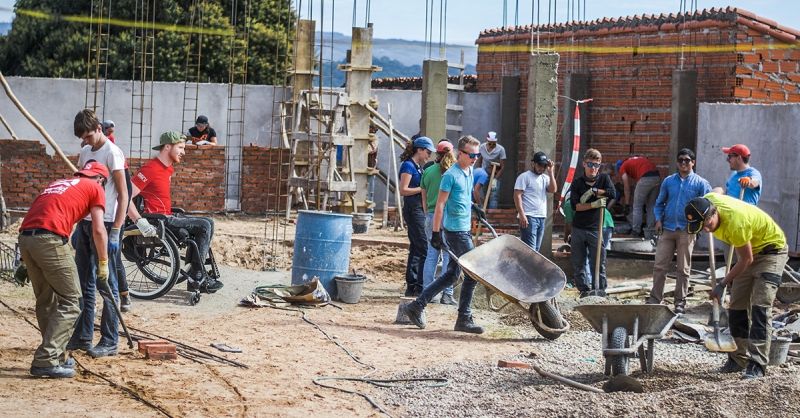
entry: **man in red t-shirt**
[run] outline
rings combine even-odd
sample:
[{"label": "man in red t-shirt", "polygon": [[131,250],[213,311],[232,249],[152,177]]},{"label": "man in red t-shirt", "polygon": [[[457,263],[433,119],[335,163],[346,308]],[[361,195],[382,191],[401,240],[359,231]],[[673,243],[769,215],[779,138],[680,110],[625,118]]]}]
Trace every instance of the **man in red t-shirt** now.
[{"label": "man in red t-shirt", "polygon": [[[655,164],[645,157],[637,156],[623,160],[617,161],[616,167],[623,184],[624,191],[622,203],[627,206],[632,204],[631,213],[629,217],[633,235],[642,236],[642,224],[646,205],[646,219],[648,228],[653,228],[655,224],[655,218],[654,209],[659,190],[660,180],[660,174]],[[632,202],[631,201],[631,183],[635,183]]]},{"label": "man in red t-shirt", "polygon": [[[144,201],[144,213],[167,215],[165,226],[173,231],[182,229],[188,232],[197,245],[199,257],[192,256],[188,285],[190,290],[195,290],[198,283],[205,281],[205,285],[199,290],[212,293],[220,289],[223,285],[220,281],[208,277],[203,265],[207,257],[214,229],[214,224],[212,218],[200,217],[173,216],[171,203],[170,188],[170,182],[174,169],[173,164],[180,162],[185,152],[185,145],[186,137],[177,132],[169,131],[162,134],[160,138],[160,144],[152,149],[160,151],[157,156],[142,166],[139,171],[132,179],[132,198],[141,195]],[[129,205],[128,215],[145,235],[147,220],[142,218],[135,205]]]},{"label": "man in red t-shirt", "polygon": [[88,214],[91,218],[94,245],[97,249],[98,262],[96,276],[99,281],[107,281],[109,273],[107,245],[107,234],[103,219],[105,208],[105,194],[103,186],[109,177],[109,172],[105,165],[91,160],[73,178],[61,180],[52,183],[35,199],[25,217],[19,230],[19,244],[36,299],[36,317],[43,341],[36,350],[30,371],[33,376],[73,377],[75,361],[67,356],[66,347],[81,311],[80,305],[81,289],[76,265],[72,252],[66,243],[74,225]]}]

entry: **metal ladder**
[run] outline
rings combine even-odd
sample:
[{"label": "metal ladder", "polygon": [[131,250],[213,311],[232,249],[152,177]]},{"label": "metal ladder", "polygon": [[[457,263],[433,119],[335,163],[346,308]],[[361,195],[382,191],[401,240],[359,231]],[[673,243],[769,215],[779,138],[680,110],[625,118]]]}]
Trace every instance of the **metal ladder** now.
[{"label": "metal ladder", "polygon": [[463,130],[463,123],[462,119],[463,115],[465,91],[464,80],[464,72],[465,68],[464,55],[464,51],[461,49],[460,60],[458,64],[448,62],[448,69],[453,68],[458,70],[458,84],[453,84],[449,83],[449,73],[447,88],[448,91],[446,109],[446,136],[452,140],[456,140],[461,137]]},{"label": "metal ladder", "polygon": [[134,35],[131,119],[131,150],[129,154],[129,158],[147,158],[152,144],[152,113],[153,107],[152,102],[155,56],[155,35],[152,27],[155,21],[156,8],[155,6],[156,0],[137,0],[135,14],[137,26]]},{"label": "metal ladder", "polygon": [[[225,137],[226,153],[226,210],[238,211],[240,209],[241,185],[242,150],[244,144],[245,130],[246,93],[248,60],[250,7],[249,0],[234,0],[232,3],[231,22],[235,32],[230,41],[229,74],[226,127]],[[243,3],[242,11],[238,6]]]},{"label": "metal ladder", "polygon": [[[202,30],[190,32],[187,37],[184,83],[183,96],[182,123],[181,130],[185,135],[191,127],[195,125],[195,121],[198,113],[199,85],[201,81],[202,46],[203,38]],[[206,5],[205,0],[193,0],[190,11],[190,27],[202,29],[204,24],[203,19],[203,13]]]}]

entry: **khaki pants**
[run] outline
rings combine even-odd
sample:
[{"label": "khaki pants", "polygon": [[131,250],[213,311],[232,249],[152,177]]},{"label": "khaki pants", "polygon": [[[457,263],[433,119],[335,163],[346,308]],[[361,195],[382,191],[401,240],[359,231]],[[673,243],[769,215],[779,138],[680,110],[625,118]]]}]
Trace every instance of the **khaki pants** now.
[{"label": "khaki pants", "polygon": [[729,309],[729,320],[731,332],[737,345],[737,350],[730,356],[741,366],[745,366],[750,359],[764,367],[768,364],[771,334],[771,308],[778,288],[781,282],[781,278],[785,264],[788,260],[788,253],[786,247],[777,254],[755,255],[753,263],[744,273],[734,279],[731,288],[731,295]]},{"label": "khaki pants", "polygon": [[664,231],[658,240],[656,251],[653,275],[654,279],[650,297],[651,302],[658,303],[662,302],[667,272],[671,270],[672,266],[673,253],[677,256],[677,273],[675,293],[675,303],[685,300],[688,290],[688,279],[690,275],[691,263],[691,256],[696,238],[696,234],[690,234],[685,231]]},{"label": "khaki pants", "polygon": [[56,366],[66,360],[65,348],[73,331],[80,312],[79,300],[81,296],[80,286],[72,251],[62,238],[54,235],[45,234],[33,236],[18,236],[22,257],[26,264],[36,299],[36,317],[42,337],[42,342],[35,352],[32,367],[47,367]]}]

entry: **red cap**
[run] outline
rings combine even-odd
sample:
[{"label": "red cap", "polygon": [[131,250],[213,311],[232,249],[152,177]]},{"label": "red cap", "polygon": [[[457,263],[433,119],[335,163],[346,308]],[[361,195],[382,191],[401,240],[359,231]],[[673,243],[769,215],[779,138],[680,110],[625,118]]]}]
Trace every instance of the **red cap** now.
[{"label": "red cap", "polygon": [[443,141],[438,143],[436,147],[436,151],[440,153],[451,151],[453,150],[453,144],[448,141]]},{"label": "red cap", "polygon": [[85,164],[83,168],[75,173],[75,175],[82,175],[86,177],[94,177],[99,175],[104,177],[106,179],[110,178],[109,172],[106,166],[96,161],[90,161]]},{"label": "red cap", "polygon": [[730,147],[722,147],[722,151],[726,154],[732,154],[730,153],[736,154],[741,156],[750,157],[750,152],[749,148],[745,145],[741,144],[737,144]]}]

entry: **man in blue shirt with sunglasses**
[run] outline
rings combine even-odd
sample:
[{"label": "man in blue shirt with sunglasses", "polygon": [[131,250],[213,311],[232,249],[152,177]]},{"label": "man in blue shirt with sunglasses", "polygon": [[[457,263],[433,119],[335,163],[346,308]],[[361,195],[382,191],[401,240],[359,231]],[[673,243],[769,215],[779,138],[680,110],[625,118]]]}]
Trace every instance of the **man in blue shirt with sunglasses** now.
[{"label": "man in blue shirt with sunglasses", "polygon": [[[595,290],[597,295],[604,296],[607,285],[605,268],[606,262],[606,256],[605,245],[598,246],[598,240],[603,238],[598,233],[602,221],[600,217],[604,210],[608,201],[616,198],[616,192],[609,174],[601,173],[602,157],[598,150],[591,148],[585,152],[583,159],[584,174],[573,182],[570,193],[570,204],[575,212],[572,225],[571,246],[571,258],[574,274],[574,282],[580,293],[581,297],[589,296],[591,291]],[[586,274],[585,267],[587,260],[592,267],[592,276],[595,270],[594,268],[598,247],[600,247],[600,265],[597,289],[593,288],[593,278]]]}]

